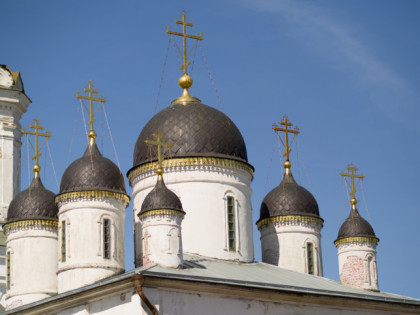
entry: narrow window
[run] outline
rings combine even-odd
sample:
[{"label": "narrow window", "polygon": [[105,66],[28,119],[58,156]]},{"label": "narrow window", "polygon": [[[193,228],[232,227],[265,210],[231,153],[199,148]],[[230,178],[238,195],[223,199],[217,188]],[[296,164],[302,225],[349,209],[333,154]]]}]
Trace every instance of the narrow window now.
[{"label": "narrow window", "polygon": [[307,243],[307,256],[308,270],[308,274],[314,275],[314,265],[313,248],[313,244],[311,243]]},{"label": "narrow window", "polygon": [[110,220],[108,219],[104,219],[103,222],[103,257],[107,259],[110,259],[110,235]]},{"label": "narrow window", "polygon": [[10,290],[11,284],[11,254],[9,250],[7,253],[6,261],[7,273],[7,290]]},{"label": "narrow window", "polygon": [[63,221],[61,223],[61,260],[62,262],[66,262],[66,223],[67,222]]},{"label": "narrow window", "polygon": [[235,219],[234,198],[232,197],[227,197],[227,208],[228,228],[228,235],[229,251],[235,251],[236,249],[235,228]]}]

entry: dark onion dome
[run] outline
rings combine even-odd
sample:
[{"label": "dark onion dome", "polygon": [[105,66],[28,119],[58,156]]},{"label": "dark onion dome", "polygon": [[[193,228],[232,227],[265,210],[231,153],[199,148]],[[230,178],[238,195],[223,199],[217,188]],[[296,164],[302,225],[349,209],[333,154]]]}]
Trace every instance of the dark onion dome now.
[{"label": "dark onion dome", "polygon": [[360,215],[355,205],[351,209],[349,217],[345,220],[339,230],[336,242],[342,239],[352,237],[363,237],[372,238],[376,239],[376,242],[380,240],[377,238],[373,229],[369,222],[368,222],[363,218]]},{"label": "dark onion dome", "polygon": [[126,194],[124,178],[119,169],[112,161],[102,156],[95,142],[89,144],[83,156],[72,163],[65,171],[62,177],[59,194],[81,191],[106,191],[124,194]]},{"label": "dark onion dome", "polygon": [[294,179],[290,171],[286,170],[281,183],[267,194],[262,203],[260,210],[260,218],[257,223],[266,218],[281,216],[296,215],[317,217],[321,219],[319,215],[319,208],[317,202],[311,193],[303,187],[298,185]]},{"label": "dark onion dome", "polygon": [[159,129],[165,136],[165,140],[174,144],[167,156],[174,158],[187,157],[207,157],[226,158],[241,161],[247,163],[247,152],[244,140],[239,130],[233,122],[223,113],[198,101],[189,103],[176,103],[164,109],[154,116],[146,125],[143,129],[138,138],[135,146],[133,158],[133,168],[146,163],[150,162],[156,158],[151,159],[150,152],[145,140],[153,139],[153,134]]},{"label": "dark onion dome", "polygon": [[184,213],[182,206],[182,204],[180,200],[175,193],[168,189],[165,184],[161,175],[159,175],[157,182],[155,186],[148,194],[145,198],[142,204],[140,214],[139,212],[139,216],[148,211],[155,210],[175,210]]},{"label": "dark onion dome", "polygon": [[55,203],[55,194],[44,187],[39,176],[34,177],[29,187],[17,194],[10,204],[8,210],[7,219],[7,223],[24,220],[58,220],[58,209]]}]

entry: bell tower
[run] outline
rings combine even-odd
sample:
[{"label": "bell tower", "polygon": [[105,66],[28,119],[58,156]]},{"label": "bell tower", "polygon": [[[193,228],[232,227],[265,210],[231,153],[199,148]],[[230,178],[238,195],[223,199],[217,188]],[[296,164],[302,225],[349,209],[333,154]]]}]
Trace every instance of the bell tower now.
[{"label": "bell tower", "polygon": [[8,66],[4,65],[0,65],[0,292],[2,299],[6,291],[6,278],[5,255],[6,250],[5,241],[5,237],[2,226],[6,221],[7,217],[7,212],[9,205],[12,200],[20,190],[21,139],[21,132],[20,117],[26,112],[31,101],[25,93],[21,77],[19,72],[12,72]]}]

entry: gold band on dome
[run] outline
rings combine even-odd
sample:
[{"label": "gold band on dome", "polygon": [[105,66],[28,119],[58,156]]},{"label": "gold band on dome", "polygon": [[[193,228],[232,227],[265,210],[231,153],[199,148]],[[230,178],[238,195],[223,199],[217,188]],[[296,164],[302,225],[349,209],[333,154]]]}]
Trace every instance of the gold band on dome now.
[{"label": "gold band on dome", "polygon": [[337,246],[343,244],[353,243],[357,243],[364,242],[373,243],[376,245],[378,244],[379,240],[378,238],[374,237],[347,237],[335,241],[334,244]]},{"label": "gold band on dome", "polygon": [[[250,173],[252,177],[254,172],[252,167],[248,164],[243,162],[238,161],[224,158],[206,157],[189,157],[187,158],[177,158],[167,159],[163,161],[163,167],[166,168],[174,167],[191,166],[219,166],[235,168]],[[129,180],[138,175],[144,173],[148,171],[152,171],[156,170],[158,166],[158,162],[152,162],[137,167],[131,171],[128,175]]]},{"label": "gold band on dome", "polygon": [[139,214],[138,217],[141,219],[147,216],[160,215],[176,215],[182,218],[183,218],[185,214],[183,211],[171,209],[157,209],[155,210],[149,210]]},{"label": "gold band on dome", "polygon": [[80,191],[64,193],[57,196],[56,195],[55,201],[56,203],[77,198],[84,198],[88,197],[93,198],[112,198],[124,201],[124,202],[129,203],[130,199],[128,195],[121,193],[116,193],[116,192],[89,190],[91,191]]},{"label": "gold band on dome", "polygon": [[4,226],[4,231],[6,234],[8,230],[18,228],[24,228],[34,226],[49,226],[53,227],[58,228],[58,221],[54,220],[46,220],[38,219],[36,220],[25,220],[8,223],[7,222]]},{"label": "gold band on dome", "polygon": [[267,223],[288,222],[298,222],[317,223],[323,225],[323,221],[321,218],[317,217],[310,216],[294,215],[288,215],[284,216],[277,216],[273,217],[265,218],[258,222],[257,223],[257,227],[260,228],[264,225],[269,224]]}]

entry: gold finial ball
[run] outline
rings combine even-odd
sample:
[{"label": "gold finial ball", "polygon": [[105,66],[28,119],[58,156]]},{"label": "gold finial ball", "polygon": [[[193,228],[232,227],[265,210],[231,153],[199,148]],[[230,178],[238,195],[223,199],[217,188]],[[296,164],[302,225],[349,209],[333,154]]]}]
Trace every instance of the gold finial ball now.
[{"label": "gold finial ball", "polygon": [[34,165],[33,170],[35,173],[39,173],[41,169],[39,165]]},{"label": "gold finial ball", "polygon": [[193,80],[189,75],[185,74],[179,79],[179,81],[178,82],[181,88],[186,89],[190,88],[193,84]]},{"label": "gold finial ball", "polygon": [[97,135],[95,131],[93,130],[92,130],[88,133],[88,137],[91,138],[96,138]]},{"label": "gold finial ball", "polygon": [[356,205],[357,204],[357,200],[355,198],[351,198],[350,203],[352,205]]},{"label": "gold finial ball", "polygon": [[284,168],[289,169],[291,168],[291,164],[290,161],[285,161],[284,164]]}]

